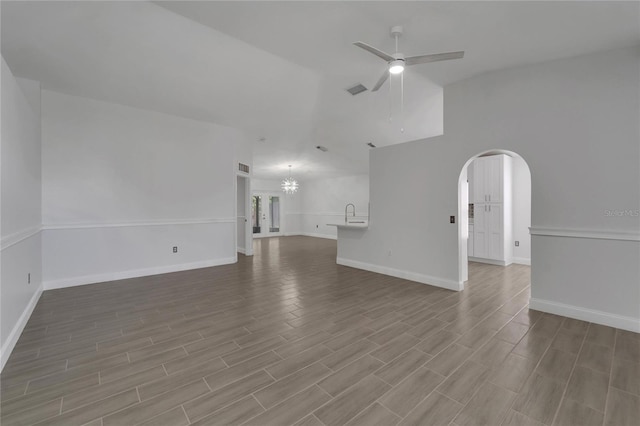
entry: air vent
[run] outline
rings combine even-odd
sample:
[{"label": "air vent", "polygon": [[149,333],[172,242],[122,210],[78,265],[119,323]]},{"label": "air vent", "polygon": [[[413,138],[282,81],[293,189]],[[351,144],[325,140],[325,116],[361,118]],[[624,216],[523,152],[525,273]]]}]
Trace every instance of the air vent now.
[{"label": "air vent", "polygon": [[368,142],[367,145],[372,148],[374,148],[377,146],[372,143],[373,142]]},{"label": "air vent", "polygon": [[323,152],[327,152],[328,150],[328,148],[327,147],[318,145],[319,146],[316,146],[317,149]]},{"label": "air vent", "polygon": [[239,171],[246,173],[249,173],[249,166],[245,164],[241,163],[240,162],[238,167]]},{"label": "air vent", "polygon": [[367,88],[361,84],[358,84],[350,88],[346,89],[350,94],[355,96],[356,95],[361,93],[368,90],[367,89]]}]

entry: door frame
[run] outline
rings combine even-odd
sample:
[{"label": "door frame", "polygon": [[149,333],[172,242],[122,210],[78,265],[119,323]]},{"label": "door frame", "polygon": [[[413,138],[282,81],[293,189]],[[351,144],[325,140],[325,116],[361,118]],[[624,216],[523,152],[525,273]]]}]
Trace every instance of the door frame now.
[{"label": "door frame", "polygon": [[238,178],[240,178],[244,181],[245,197],[245,209],[244,214],[245,220],[244,225],[245,229],[244,236],[244,255],[249,256],[253,255],[252,233],[251,224],[248,219],[251,214],[251,181],[249,173],[236,172],[235,187],[236,201],[234,207],[236,228],[234,233],[235,237],[234,239],[236,248],[236,253],[242,253],[238,246],[238,241],[237,232],[238,226],[242,226],[242,223],[238,223],[238,217],[242,216],[238,210]]},{"label": "door frame", "polygon": [[[458,244],[458,254],[459,290],[464,290],[464,284],[468,279],[468,255],[467,251],[468,229],[468,205],[469,201],[468,186],[464,184],[468,182],[468,177],[467,173],[469,164],[477,158],[488,155],[503,154],[513,158],[521,158],[525,163],[529,171],[530,177],[532,173],[529,164],[523,156],[513,151],[502,149],[493,149],[477,153],[466,161],[463,166],[458,179],[458,228],[457,232]],[[531,267],[533,271],[533,257],[531,260]],[[533,179],[530,184],[533,186]]]},{"label": "door frame", "polygon": [[[251,192],[250,201],[252,204],[252,199],[254,196],[258,196],[262,197],[262,203],[265,203],[265,199],[267,201],[269,196],[275,196],[279,197],[280,203],[280,223],[279,232],[271,232],[256,234],[253,233],[253,223],[250,223],[250,230],[252,238],[263,238],[284,236],[284,194],[281,192],[265,190],[255,190]],[[265,228],[262,222],[260,227]],[[250,212],[248,217],[251,217],[251,212]],[[265,205],[268,206],[268,200]],[[248,207],[251,208],[251,205]]]}]

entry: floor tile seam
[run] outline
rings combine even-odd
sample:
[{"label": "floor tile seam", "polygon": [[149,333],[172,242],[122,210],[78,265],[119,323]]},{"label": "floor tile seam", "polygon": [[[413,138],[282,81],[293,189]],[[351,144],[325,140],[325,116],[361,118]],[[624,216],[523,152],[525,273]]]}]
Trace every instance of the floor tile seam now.
[{"label": "floor tile seam", "polygon": [[[320,410],[324,407],[331,403],[351,388],[353,385],[344,390],[335,396],[336,397],[332,396],[326,391],[316,383],[315,385],[324,393],[331,398],[320,406],[315,409],[310,413],[319,420],[322,424],[326,426],[330,426],[314,414]],[[356,414],[347,420],[345,424],[353,419],[367,408],[370,406],[367,406]],[[378,401],[379,398],[374,401],[371,405]],[[387,394],[391,389],[390,389],[384,394]],[[364,378],[357,382],[358,384]]]},{"label": "floor tile seam", "polygon": [[187,420],[189,425],[193,423],[189,416],[188,415],[185,408],[184,407],[184,403],[180,405],[180,409],[181,408],[184,415]]},{"label": "floor tile seam", "polygon": [[[391,386],[397,386],[388,382],[384,379],[376,374],[377,373],[384,368],[394,361],[410,351],[410,350],[414,349],[420,352],[425,353],[414,347],[407,351],[392,360],[387,363],[385,363],[382,361],[384,365],[379,368],[373,372],[371,374],[382,380]],[[432,356],[429,360],[425,361],[419,365],[404,378],[397,384],[399,384],[414,373],[421,368],[425,367],[428,362],[434,358]],[[424,355],[430,356],[428,353]],[[373,358],[376,359],[378,358]],[[440,373],[435,373],[438,374]]]},{"label": "floor tile seam", "polygon": [[250,419],[241,424],[245,425],[252,419],[265,412],[287,401],[304,392],[314,386],[319,389],[331,398],[326,402],[309,413],[307,413],[300,418],[295,421],[297,421],[307,416],[308,415],[313,413],[326,405],[334,399],[325,391],[316,384],[318,383],[314,383],[288,397],[267,409],[263,406],[257,398],[252,394],[251,395],[265,411],[254,416]]},{"label": "floor tile seam", "polygon": [[[589,324],[587,331],[583,337],[580,348],[577,353],[574,361],[569,375],[563,387],[563,391],[558,403],[557,407],[552,418],[551,422],[552,426],[556,421],[560,411],[560,409],[565,399],[566,393],[568,389],[569,384],[574,372],[577,365],[578,360],[584,346],[590,325]],[[551,343],[543,355],[538,364],[534,370],[537,369],[545,355],[552,349]],[[556,338],[565,320],[563,319],[561,323],[553,337],[552,336],[551,342]]]},{"label": "floor tile seam", "polygon": [[[451,342],[445,347],[439,351],[435,354],[428,353],[416,347],[422,343],[423,342],[418,343],[415,348],[420,351],[430,356],[432,356],[432,359],[439,355],[451,346],[451,345],[456,344],[457,340],[461,337],[461,335],[457,335],[459,336],[455,340]],[[450,333],[457,334],[459,333],[450,332]]]},{"label": "floor tile seam", "polygon": [[[61,399],[60,413],[42,420],[33,425],[44,425],[46,421],[50,420],[55,419],[64,415],[84,408],[88,405],[102,401],[111,397],[119,395],[123,393],[128,392],[135,388],[130,388],[125,390],[112,394],[106,397],[100,399],[77,407],[71,410],[64,411],[62,410],[63,406],[62,405],[64,397],[60,397]],[[107,416],[115,413],[122,411],[137,404],[141,404],[140,400],[139,402],[134,404],[112,412],[108,413]],[[97,418],[89,421],[89,422],[99,419]],[[103,417],[98,417],[101,419],[106,416],[101,416]]]},{"label": "floor tile seam", "polygon": [[386,395],[390,394],[393,390],[397,388],[399,384],[390,389],[382,395],[375,401],[395,415],[399,417],[402,421],[414,410],[428,398],[435,393],[441,393],[436,391],[437,386],[417,403],[409,412],[403,416],[390,408],[384,404],[382,400]]},{"label": "floor tile seam", "polygon": [[[577,366],[588,370],[595,373],[602,375],[606,375],[611,378],[613,363],[612,361],[611,364],[609,368],[609,372],[604,372],[601,370],[597,370],[589,366],[580,364],[576,364],[576,367]],[[559,349],[555,348],[554,349],[562,351]],[[578,362],[578,359],[576,359],[576,363]],[[568,352],[564,352],[569,354],[571,353]],[[578,358],[577,354],[575,358]],[[574,355],[574,354],[570,354],[572,355]]]},{"label": "floor tile seam", "polygon": [[109,398],[135,389],[139,400],[137,404],[144,402],[140,397],[139,393],[136,386],[133,386],[128,388],[114,393],[98,399],[88,402],[69,410],[63,411],[61,408],[61,415],[81,409],[85,408],[87,406],[95,403],[99,403],[99,402]]},{"label": "floor tile seam", "polygon": [[[539,358],[532,370],[530,374],[528,375],[527,379],[523,384],[517,393],[516,397],[512,401],[507,410],[513,410],[528,417],[523,413],[513,408],[514,405],[521,393],[523,387],[531,377],[535,374],[537,369],[541,363],[545,356],[551,348],[551,342]],[[551,340],[552,343],[559,332],[561,327],[558,327],[554,336]],[[562,402],[562,398],[558,406],[558,410]],[[568,385],[568,380],[564,387],[566,388]],[[531,324],[530,329],[534,326]],[[513,350],[509,353],[513,353]],[[534,322],[537,323],[538,320]],[[577,362],[577,355],[576,360]],[[585,335],[586,337],[586,332]],[[529,359],[531,358],[526,358]],[[533,419],[536,420],[538,419]]]},{"label": "floor tile seam", "polygon": [[[193,421],[198,421],[216,412],[224,409],[249,396],[251,396],[264,408],[260,402],[255,398],[254,393],[258,391],[263,389],[271,384],[271,383],[264,385],[257,390],[248,394],[244,394],[234,399],[225,402],[219,406],[213,411],[206,413],[199,417],[194,417]],[[211,388],[204,378],[202,378],[206,385],[209,389],[209,391],[203,394],[197,396],[190,400],[184,402],[181,404],[186,415],[186,410],[184,407],[184,405],[203,397],[210,395],[235,382],[229,383],[229,384],[215,390],[211,390]],[[255,374],[261,370],[259,370],[251,374]],[[187,417],[189,420],[190,418],[188,415]]]},{"label": "floor tile seam", "polygon": [[[609,396],[611,387],[611,383],[613,378],[613,368],[614,362],[613,362],[615,355],[615,350],[619,333],[616,331],[614,334],[614,341],[612,353],[612,357],[609,374],[609,378],[607,386],[607,393],[605,399],[605,404],[603,418],[603,422],[604,424],[609,407],[608,408]],[[586,335],[585,338],[586,340]]]},{"label": "floor tile seam", "polygon": [[[49,420],[57,417],[61,415],[62,411],[62,397],[57,397],[60,398],[58,414],[55,414],[39,420],[35,423],[30,423],[30,425],[41,424]],[[22,413],[25,411],[20,411],[15,413],[11,413],[9,416],[16,414]],[[42,405],[55,400],[56,398],[39,405]]]},{"label": "floor tile seam", "polygon": [[[143,402],[139,394],[138,388],[152,382],[161,378],[155,378],[148,381],[125,389],[115,393],[99,399],[87,403],[75,408],[71,410],[65,411],[65,413],[69,411],[73,411],[77,409],[93,403],[98,402],[110,397],[130,390],[135,388],[140,402]],[[62,397],[68,396],[72,395],[76,393],[83,392],[83,390],[76,390],[78,391],[68,393],[63,395]],[[108,382],[104,384],[100,383],[100,374],[99,376],[99,382],[97,386],[107,385],[115,381]],[[141,372],[147,371],[151,369],[158,368],[155,366]],[[129,377],[130,376],[124,376],[122,379]],[[136,372],[132,374],[137,374]]]},{"label": "floor tile seam", "polygon": [[[266,366],[261,369],[256,370],[248,373],[242,373],[245,374],[228,383],[222,386],[216,388],[212,388],[205,377],[216,374],[221,371],[225,371],[224,369],[218,370],[206,376],[202,377],[202,378],[213,392],[214,392],[222,388],[245,378],[249,376],[258,372],[263,369],[266,369],[268,366]],[[282,359],[273,363],[268,365],[270,366],[273,365],[277,362],[282,361]],[[256,357],[264,355],[268,353],[266,352],[256,356]],[[255,357],[253,357],[248,360],[254,359]],[[232,368],[231,366],[226,368]],[[273,351],[267,351],[272,352],[275,354]],[[239,364],[235,364],[236,366]]]},{"label": "floor tile seam", "polygon": [[[34,381],[44,379],[52,376],[56,374],[64,373],[68,371],[73,371],[73,367],[71,370],[58,371],[47,375],[34,378],[28,380],[27,383],[24,394],[21,396],[26,396],[30,394],[29,391],[29,385]],[[82,378],[86,378],[87,376],[95,374],[99,374],[101,370],[95,371],[87,373],[67,381],[62,383],[70,382],[68,381],[78,380]],[[31,394],[56,385],[52,384],[41,389],[37,389],[31,393]]]}]

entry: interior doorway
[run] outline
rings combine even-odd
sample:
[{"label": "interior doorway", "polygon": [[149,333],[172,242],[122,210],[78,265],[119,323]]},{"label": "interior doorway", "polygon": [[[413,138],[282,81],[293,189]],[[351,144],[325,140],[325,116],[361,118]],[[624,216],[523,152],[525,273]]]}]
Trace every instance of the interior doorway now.
[{"label": "interior doorway", "polygon": [[531,173],[528,165],[522,156],[514,152],[503,150],[492,150],[477,154],[468,160],[461,170],[458,188],[458,217],[459,274],[461,283],[468,281],[468,261],[504,266],[514,263],[531,265],[531,252],[529,228],[531,224]]},{"label": "interior doorway", "polygon": [[248,176],[241,175],[237,175],[236,188],[236,252],[249,256],[253,254],[252,242],[252,238],[250,230],[249,216],[250,212],[249,208],[250,204],[250,181]]},{"label": "interior doorway", "polygon": [[278,193],[253,193],[251,199],[251,227],[253,238],[259,238],[273,236],[283,236],[281,219],[282,205],[282,194]]}]

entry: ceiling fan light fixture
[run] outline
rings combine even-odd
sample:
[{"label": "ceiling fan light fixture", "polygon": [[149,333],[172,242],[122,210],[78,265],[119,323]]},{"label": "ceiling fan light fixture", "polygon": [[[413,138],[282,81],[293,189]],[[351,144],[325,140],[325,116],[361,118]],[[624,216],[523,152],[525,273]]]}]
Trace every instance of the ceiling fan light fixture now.
[{"label": "ceiling fan light fixture", "polygon": [[392,74],[396,75],[402,73],[404,70],[405,64],[403,60],[397,59],[398,60],[391,61],[389,64],[389,72]]}]

